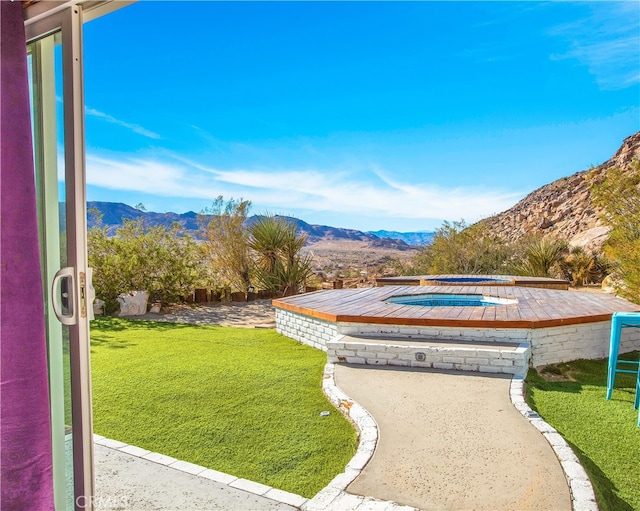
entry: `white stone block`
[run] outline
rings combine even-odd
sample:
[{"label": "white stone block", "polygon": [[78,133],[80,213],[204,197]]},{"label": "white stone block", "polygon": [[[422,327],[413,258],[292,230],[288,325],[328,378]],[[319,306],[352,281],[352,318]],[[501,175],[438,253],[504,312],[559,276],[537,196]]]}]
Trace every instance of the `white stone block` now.
[{"label": "white stone block", "polygon": [[588,481],[588,477],[583,467],[578,463],[571,461],[561,461],[561,464],[566,475],[570,481],[577,480]]},{"label": "white stone block", "polygon": [[490,361],[490,365],[492,366],[509,367],[513,367],[513,361],[511,360],[497,359],[491,359]]},{"label": "white stone block", "polygon": [[465,357],[465,363],[469,364],[480,365],[489,365],[489,359],[487,358],[467,357]]},{"label": "white stone block", "polygon": [[192,475],[197,475],[205,471],[207,467],[205,467],[181,460],[179,460],[169,465],[170,467],[181,471],[187,473],[194,474]]},{"label": "white stone block", "polygon": [[169,466],[179,460],[172,457],[157,453],[152,452],[141,457],[143,458],[163,465]]},{"label": "white stone block", "polygon": [[599,511],[599,507],[595,501],[574,500],[572,503],[572,511]]},{"label": "white stone block", "polygon": [[335,510],[346,511],[355,511],[360,508],[364,501],[365,497],[355,495],[343,492],[331,503],[331,508]]},{"label": "white stone block", "polygon": [[229,484],[238,478],[234,476],[225,473],[210,469],[206,469],[205,471],[199,473],[198,476],[218,482],[224,484]]},{"label": "white stone block", "polygon": [[229,486],[256,494],[257,495],[263,495],[273,488],[272,487],[259,483],[240,478],[230,483]]},{"label": "white stone block", "polygon": [[117,450],[125,453],[133,455],[133,456],[142,457],[151,452],[149,450],[134,446],[128,445],[127,445]]},{"label": "white stone block", "polygon": [[398,358],[398,354],[393,352],[379,352],[381,353],[377,353],[377,358],[382,359],[393,359]]},{"label": "white stone block", "polygon": [[347,465],[347,469],[354,470],[362,470],[366,465],[369,461],[371,457],[371,453],[367,452],[357,452],[356,454],[350,461]]},{"label": "white stone block", "polygon": [[589,501],[595,501],[595,497],[592,485],[589,480],[571,480],[570,484],[572,495],[574,500]]},{"label": "white stone block", "polygon": [[305,503],[303,507],[306,511],[315,511],[326,510],[330,509],[329,507],[335,499],[341,495],[342,491],[337,488],[325,488],[317,494],[310,500]]},{"label": "white stone block", "polygon": [[475,364],[476,365],[466,364],[454,364],[454,368],[457,370],[464,371],[475,372],[479,371],[479,365]]},{"label": "white stone block", "polygon": [[120,449],[129,445],[123,442],[112,439],[107,438],[103,438],[98,441],[94,442],[104,446],[115,449]]},{"label": "white stone block", "polygon": [[410,361],[407,360],[391,359],[389,360],[388,361],[388,365],[397,366],[403,366],[407,367],[410,366]]}]

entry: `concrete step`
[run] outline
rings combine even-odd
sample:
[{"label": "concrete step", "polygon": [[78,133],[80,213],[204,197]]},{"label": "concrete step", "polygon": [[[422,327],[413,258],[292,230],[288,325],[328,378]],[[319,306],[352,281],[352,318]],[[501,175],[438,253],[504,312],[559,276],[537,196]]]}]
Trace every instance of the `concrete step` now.
[{"label": "concrete step", "polygon": [[500,341],[437,340],[417,337],[411,338],[401,337],[357,336],[340,335],[327,342],[327,353],[329,362],[339,363],[399,366],[496,373],[525,375],[528,368],[531,346],[527,343],[511,343]]}]

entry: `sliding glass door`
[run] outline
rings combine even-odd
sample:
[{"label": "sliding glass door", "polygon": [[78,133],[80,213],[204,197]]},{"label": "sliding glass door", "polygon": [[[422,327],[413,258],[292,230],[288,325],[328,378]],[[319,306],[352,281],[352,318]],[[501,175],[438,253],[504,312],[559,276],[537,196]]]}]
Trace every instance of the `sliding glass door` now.
[{"label": "sliding glass door", "polygon": [[53,449],[55,509],[92,509],[93,483],[93,457],[90,366],[89,354],[90,282],[86,251],[86,207],[84,169],[84,136],[80,16],[78,7],[70,7],[47,19],[44,28],[46,35],[31,39],[28,48],[37,200],[46,320]]}]

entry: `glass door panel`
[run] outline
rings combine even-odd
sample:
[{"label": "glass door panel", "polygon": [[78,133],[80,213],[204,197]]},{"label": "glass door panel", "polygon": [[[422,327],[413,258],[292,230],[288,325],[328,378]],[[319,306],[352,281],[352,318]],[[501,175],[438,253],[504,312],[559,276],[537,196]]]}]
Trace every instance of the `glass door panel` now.
[{"label": "glass door panel", "polygon": [[79,403],[77,387],[83,387],[82,377],[78,377],[78,346],[89,332],[85,321],[81,321],[78,314],[79,302],[76,284],[78,252],[83,253],[84,247],[77,247],[77,236],[68,236],[78,226],[68,224],[67,218],[73,223],[77,208],[67,203],[68,191],[71,186],[66,160],[65,131],[65,98],[63,72],[62,32],[58,31],[28,44],[28,51],[36,187],[43,282],[49,375],[52,430],[54,491],[56,510],[85,508],[87,491],[85,482],[87,470],[91,479],[91,463],[87,464],[86,442],[74,437],[77,428],[87,436],[86,414]]}]

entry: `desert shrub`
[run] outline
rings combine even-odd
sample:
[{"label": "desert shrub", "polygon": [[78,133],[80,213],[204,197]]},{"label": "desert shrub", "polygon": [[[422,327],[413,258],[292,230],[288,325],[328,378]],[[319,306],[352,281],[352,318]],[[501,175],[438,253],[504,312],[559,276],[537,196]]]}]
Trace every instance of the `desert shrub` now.
[{"label": "desert shrub", "polygon": [[598,278],[598,273],[596,263],[596,258],[581,247],[578,246],[570,248],[568,252],[561,260],[559,264],[565,278],[569,280],[573,286],[582,286],[592,282]]},{"label": "desert shrub", "polygon": [[409,264],[398,264],[397,269],[400,274],[409,275],[432,274],[491,274],[504,273],[505,263],[510,257],[511,249],[503,240],[492,234],[484,224],[479,223],[469,226],[462,220],[457,222],[445,222],[436,232],[430,245],[426,245],[413,259]]},{"label": "desert shrub", "polygon": [[624,172],[616,167],[608,169],[604,177],[592,178],[590,189],[594,204],[602,211],[601,217],[604,222],[611,227],[610,235],[604,247],[605,253],[611,260],[613,264],[613,272],[618,278],[617,291],[623,296],[635,302],[640,302],[640,160],[635,160],[628,171]]},{"label": "desert shrub", "polygon": [[235,291],[247,292],[251,284],[251,263],[248,239],[249,235],[246,226],[247,218],[251,205],[250,201],[230,198],[227,202],[222,196],[218,196],[213,202],[211,207],[205,209],[199,217],[204,248],[208,269],[209,279],[218,286]]},{"label": "desert shrub", "polygon": [[195,240],[183,231],[181,225],[175,224],[169,228],[164,226],[146,227],[141,220],[125,220],[113,237],[109,236],[105,227],[94,227],[88,230],[88,253],[89,265],[94,268],[93,283],[97,297],[105,301],[107,312],[117,310],[117,295],[138,289],[148,291],[152,300],[175,301],[189,294],[202,278],[201,252]]},{"label": "desert shrub", "polygon": [[554,240],[549,238],[537,237],[533,237],[523,242],[520,247],[511,264],[514,274],[525,276],[558,278],[563,276],[562,261],[564,256],[568,249],[567,243],[563,240]]}]

